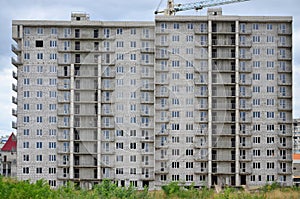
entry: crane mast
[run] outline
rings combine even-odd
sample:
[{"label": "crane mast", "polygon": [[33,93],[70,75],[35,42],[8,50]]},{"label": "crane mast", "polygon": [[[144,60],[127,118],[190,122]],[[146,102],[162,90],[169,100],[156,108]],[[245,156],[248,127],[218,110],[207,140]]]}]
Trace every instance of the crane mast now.
[{"label": "crane mast", "polygon": [[167,8],[162,11],[158,11],[158,10],[153,13],[157,14],[160,13],[164,13],[164,15],[175,15],[176,13],[177,12],[190,10],[194,9],[196,10],[200,10],[207,7],[211,7],[216,6],[228,4],[240,2],[251,1],[249,0],[205,0],[193,3],[180,4],[176,4],[175,5],[174,0],[168,0],[167,3]]}]

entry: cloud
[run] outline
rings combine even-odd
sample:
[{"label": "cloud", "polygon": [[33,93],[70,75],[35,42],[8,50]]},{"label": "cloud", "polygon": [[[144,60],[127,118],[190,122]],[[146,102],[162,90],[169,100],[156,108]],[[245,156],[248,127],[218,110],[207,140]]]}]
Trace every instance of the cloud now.
[{"label": "cloud", "polygon": [[300,97],[299,93],[300,83],[300,64],[298,65],[294,65],[293,72],[293,114],[294,118],[300,118]]},{"label": "cloud", "polygon": [[300,45],[299,47],[300,39],[300,28],[296,28],[294,29],[293,38],[293,44],[294,64],[300,64]]},{"label": "cloud", "polygon": [[13,81],[12,74],[12,70],[9,68],[4,69],[0,74],[0,105],[1,109],[0,120],[0,136],[6,134],[10,133],[13,131],[11,127],[11,122],[16,119],[11,115],[11,111],[14,106],[11,102],[11,96],[13,96],[13,92],[11,89],[11,85]]}]

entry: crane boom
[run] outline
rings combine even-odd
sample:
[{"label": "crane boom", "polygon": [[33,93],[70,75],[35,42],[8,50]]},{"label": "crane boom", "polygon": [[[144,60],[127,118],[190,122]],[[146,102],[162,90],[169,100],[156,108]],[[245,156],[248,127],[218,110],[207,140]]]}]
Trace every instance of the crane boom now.
[{"label": "crane boom", "polygon": [[164,11],[155,11],[155,14],[162,13],[163,13],[166,15],[175,15],[176,12],[189,10],[193,9],[198,10],[208,7],[212,7],[215,6],[228,4],[240,2],[251,1],[249,0],[204,0],[199,2],[182,4],[174,4],[174,0],[168,0],[167,7]]}]

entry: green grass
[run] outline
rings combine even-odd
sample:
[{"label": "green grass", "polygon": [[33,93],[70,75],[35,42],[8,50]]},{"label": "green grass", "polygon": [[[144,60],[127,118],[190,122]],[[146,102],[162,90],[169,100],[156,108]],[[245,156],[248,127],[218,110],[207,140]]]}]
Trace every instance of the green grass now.
[{"label": "green grass", "polygon": [[176,182],[172,182],[162,187],[162,190],[158,191],[148,191],[147,187],[141,191],[136,190],[133,186],[125,187],[119,187],[111,181],[104,180],[99,184],[94,186],[92,190],[88,190],[78,189],[73,183],[69,183],[65,186],[60,187],[57,189],[51,189],[45,180],[40,180],[35,183],[31,183],[28,181],[18,181],[14,179],[6,178],[0,176],[0,198],[13,199],[59,199],[63,198],[70,199],[127,199],[179,199],[183,198],[190,199],[266,199],[300,199],[300,188],[296,187],[281,187],[276,183],[265,186],[255,192],[251,193],[243,190],[238,190],[229,187],[224,189],[221,193],[217,194],[214,190],[205,188],[199,189],[195,189],[193,185],[189,187],[182,187]]}]

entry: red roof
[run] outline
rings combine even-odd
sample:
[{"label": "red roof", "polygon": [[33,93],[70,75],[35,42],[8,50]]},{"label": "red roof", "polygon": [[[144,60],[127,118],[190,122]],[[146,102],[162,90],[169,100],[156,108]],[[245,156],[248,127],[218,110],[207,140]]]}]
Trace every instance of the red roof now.
[{"label": "red roof", "polygon": [[11,152],[12,151],[16,151],[17,145],[17,140],[15,135],[13,134],[15,133],[12,133],[5,144],[4,145],[1,150],[2,151],[7,151]]}]

